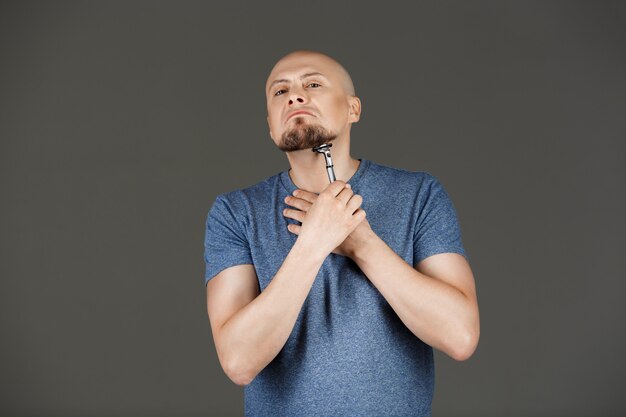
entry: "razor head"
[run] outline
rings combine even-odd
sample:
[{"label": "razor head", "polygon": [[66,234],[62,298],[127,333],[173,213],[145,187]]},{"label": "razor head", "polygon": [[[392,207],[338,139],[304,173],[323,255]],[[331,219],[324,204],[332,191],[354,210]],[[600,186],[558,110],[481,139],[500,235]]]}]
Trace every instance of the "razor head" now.
[{"label": "razor head", "polygon": [[332,147],[332,143],[328,143],[312,148],[313,153],[314,152],[318,152],[321,153],[325,152],[328,148]]},{"label": "razor head", "polygon": [[323,155],[326,163],[326,168],[330,183],[335,182],[336,178],[334,171],[333,164],[330,152],[330,148],[333,144],[327,143],[322,145],[312,148],[312,151],[320,153]]}]

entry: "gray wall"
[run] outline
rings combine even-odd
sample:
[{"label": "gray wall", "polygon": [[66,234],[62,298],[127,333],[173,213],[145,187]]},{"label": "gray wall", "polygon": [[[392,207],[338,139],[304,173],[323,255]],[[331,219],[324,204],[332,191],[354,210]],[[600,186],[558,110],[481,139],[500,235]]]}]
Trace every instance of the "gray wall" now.
[{"label": "gray wall", "polygon": [[274,60],[295,48],[317,49],[335,57],[350,70],[363,104],[362,120],[352,129],[352,156],[406,169],[431,172],[441,180],[454,202],[476,279],[481,315],[481,343],[471,360],[458,363],[437,351],[435,416],[552,416],[625,415],[625,279],[626,7],[624,2],[383,2],[385,8],[357,2],[222,2],[1,2],[0,17],[0,414],[15,416],[186,416],[243,414],[243,392],[221,370],[212,341],[205,305],[203,246],[205,214],[218,193],[248,186],[289,167],[286,159],[269,138],[263,86]]}]

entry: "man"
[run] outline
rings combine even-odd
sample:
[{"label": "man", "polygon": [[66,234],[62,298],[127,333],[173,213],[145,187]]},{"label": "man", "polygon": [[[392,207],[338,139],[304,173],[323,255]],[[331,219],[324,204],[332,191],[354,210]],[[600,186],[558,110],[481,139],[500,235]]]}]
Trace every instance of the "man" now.
[{"label": "man", "polygon": [[[207,308],[218,357],[226,374],[237,384],[244,386],[246,416],[372,416],[401,415],[430,416],[434,386],[433,346],[459,361],[470,358],[479,340],[479,317],[474,279],[462,245],[460,231],[453,204],[437,178],[425,172],[409,172],[350,157],[350,128],[360,117],[361,105],[348,72],[334,59],[315,51],[295,51],[279,59],[265,83],[270,138],[287,156],[291,168],[250,187],[217,196],[207,216],[205,242]],[[311,148],[330,142],[337,181],[329,184],[324,157]]]}]

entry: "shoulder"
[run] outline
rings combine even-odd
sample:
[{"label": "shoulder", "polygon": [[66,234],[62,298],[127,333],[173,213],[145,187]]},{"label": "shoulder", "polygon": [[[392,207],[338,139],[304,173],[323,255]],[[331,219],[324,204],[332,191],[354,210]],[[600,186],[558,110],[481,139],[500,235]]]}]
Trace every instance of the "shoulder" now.
[{"label": "shoulder", "polygon": [[429,172],[425,171],[404,169],[403,168],[393,167],[378,163],[370,162],[370,168],[372,175],[370,177],[374,178],[380,182],[386,184],[391,184],[402,187],[408,190],[409,189],[421,190],[425,191],[436,185],[441,185],[437,177]]},{"label": "shoulder", "polygon": [[252,211],[254,209],[262,209],[267,205],[271,204],[271,197],[274,191],[279,185],[279,174],[275,174],[267,178],[252,185],[245,187],[218,194],[215,199],[215,203],[223,206],[229,209],[234,213],[243,213]]}]

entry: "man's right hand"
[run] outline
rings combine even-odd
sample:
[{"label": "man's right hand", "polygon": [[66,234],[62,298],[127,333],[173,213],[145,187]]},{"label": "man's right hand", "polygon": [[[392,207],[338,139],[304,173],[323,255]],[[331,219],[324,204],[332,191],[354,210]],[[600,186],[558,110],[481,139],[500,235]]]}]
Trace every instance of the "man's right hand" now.
[{"label": "man's right hand", "polygon": [[324,257],[329,254],[346,239],[366,216],[365,210],[359,209],[363,201],[362,197],[347,187],[344,181],[336,180],[321,192],[306,213],[300,230],[299,237],[307,246],[320,251]]}]

